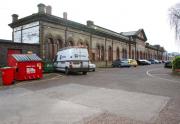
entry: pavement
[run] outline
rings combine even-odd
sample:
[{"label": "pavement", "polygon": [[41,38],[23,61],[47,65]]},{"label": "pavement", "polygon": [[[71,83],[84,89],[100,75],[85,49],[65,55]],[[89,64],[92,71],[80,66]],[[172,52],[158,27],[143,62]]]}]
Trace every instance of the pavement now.
[{"label": "pavement", "polygon": [[150,66],[143,66],[135,68],[123,68],[121,69],[117,68],[99,69],[95,72],[91,72],[86,75],[73,74],[68,76],[61,73],[53,73],[45,75],[42,80],[20,82],[13,86],[1,88],[0,91],[0,124],[73,124],[179,124],[180,120],[180,77],[172,77],[172,75],[166,77],[164,74],[170,74],[170,71],[162,68],[162,65],[152,65]]}]

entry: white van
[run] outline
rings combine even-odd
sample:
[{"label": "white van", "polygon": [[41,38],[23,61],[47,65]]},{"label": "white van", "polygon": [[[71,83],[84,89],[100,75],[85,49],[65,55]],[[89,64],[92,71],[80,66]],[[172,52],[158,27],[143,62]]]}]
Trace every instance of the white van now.
[{"label": "white van", "polygon": [[73,47],[68,47],[60,49],[60,50],[57,54],[55,58],[54,65],[56,69],[56,70],[60,71],[64,71],[66,73],[64,74],[69,74],[69,72],[81,72],[86,75],[89,70],[89,61],[88,52],[87,48],[83,47],[79,47],[75,46]]}]

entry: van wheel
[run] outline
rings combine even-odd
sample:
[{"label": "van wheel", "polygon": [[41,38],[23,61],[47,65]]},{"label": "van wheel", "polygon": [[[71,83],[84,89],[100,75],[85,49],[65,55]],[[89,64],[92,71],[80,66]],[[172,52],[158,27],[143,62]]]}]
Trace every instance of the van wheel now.
[{"label": "van wheel", "polygon": [[67,67],[65,70],[65,74],[68,75],[69,73],[69,69]]},{"label": "van wheel", "polygon": [[87,73],[88,72],[83,72],[83,75],[86,75]]}]

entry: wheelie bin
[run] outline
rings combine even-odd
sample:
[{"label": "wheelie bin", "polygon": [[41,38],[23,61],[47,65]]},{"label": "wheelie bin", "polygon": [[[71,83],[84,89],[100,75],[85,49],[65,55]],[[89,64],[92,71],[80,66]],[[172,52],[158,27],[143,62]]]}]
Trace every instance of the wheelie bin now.
[{"label": "wheelie bin", "polygon": [[43,60],[43,72],[46,73],[50,73],[54,72],[54,67],[53,62],[52,62],[48,60]]},{"label": "wheelie bin", "polygon": [[14,82],[15,72],[15,68],[11,67],[2,67],[4,68],[0,68],[0,70],[2,73],[2,81],[3,85],[12,85]]}]

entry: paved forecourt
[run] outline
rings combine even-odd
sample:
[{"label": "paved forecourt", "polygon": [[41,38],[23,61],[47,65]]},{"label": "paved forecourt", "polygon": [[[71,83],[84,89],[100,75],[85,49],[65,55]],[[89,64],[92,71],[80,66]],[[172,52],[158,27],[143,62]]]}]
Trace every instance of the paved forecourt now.
[{"label": "paved forecourt", "polygon": [[2,124],[29,124],[31,123],[46,124],[63,123],[61,124],[72,123],[84,123],[85,121],[92,120],[97,117],[105,113],[109,113],[121,117],[126,117],[134,120],[146,122],[155,122],[157,118],[159,113],[162,109],[167,103],[170,97],[159,96],[155,95],[151,95],[143,93],[130,92],[122,90],[118,90],[88,86],[77,84],[66,84],[55,87],[52,87],[35,91],[32,91],[25,88],[19,87],[15,87],[12,89],[8,89],[4,91],[0,91],[0,119]]}]

